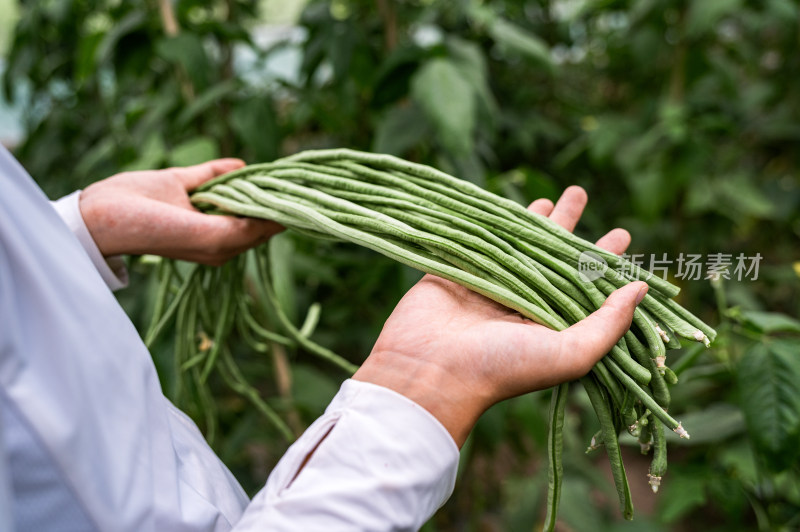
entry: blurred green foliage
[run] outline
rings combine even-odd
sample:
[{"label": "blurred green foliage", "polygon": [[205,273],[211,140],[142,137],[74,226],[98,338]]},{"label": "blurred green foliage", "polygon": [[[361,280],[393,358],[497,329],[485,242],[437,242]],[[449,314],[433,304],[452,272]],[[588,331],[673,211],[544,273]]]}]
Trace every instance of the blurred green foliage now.
[{"label": "blurred green foliage", "polygon": [[[614,226],[627,227],[633,236],[632,252],[671,258],[670,275],[683,289],[679,302],[720,329],[720,337],[710,351],[687,348],[671,353],[669,365],[681,368],[681,382],[673,390],[673,411],[691,429],[693,440],[672,442],[669,473],[657,498],[647,491],[646,463],[632,444],[625,458],[639,514],[632,524],[619,522],[602,451],[582,453],[595,430],[586,400],[577,389],[567,420],[562,526],[570,530],[792,530],[800,527],[800,297],[800,53],[800,6],[791,0],[637,0],[455,0],[337,0],[309,2],[292,30],[265,27],[255,0],[176,1],[172,20],[158,0],[102,1],[65,0],[24,4],[11,48],[2,88],[25,109],[26,137],[14,152],[49,195],[56,196],[122,170],[193,164],[217,156],[238,156],[255,163],[308,148],[343,146],[385,152],[433,165],[521,202],[558,195],[570,183],[586,187],[591,201],[578,232],[592,239]],[[537,394],[500,405],[485,414],[465,448],[459,483],[454,496],[427,526],[427,530],[531,530],[543,519],[547,397]],[[360,249],[284,235],[274,242],[273,265],[288,313],[296,318],[315,300],[323,303],[323,317],[314,338],[356,362],[363,360],[390,310],[419,274]],[[289,393],[279,383],[287,374],[272,360],[238,352],[246,376],[299,430],[320,414],[344,375],[298,352],[288,352],[293,383]],[[219,387],[217,398],[221,431],[213,444],[251,493],[258,488],[286,445],[244,400]],[[678,280],[676,260],[681,253],[762,256],[757,280]],[[156,291],[152,265],[134,260],[132,286],[119,295],[138,327],[144,327]],[[169,375],[171,342],[164,341],[153,350],[158,369]]]}]

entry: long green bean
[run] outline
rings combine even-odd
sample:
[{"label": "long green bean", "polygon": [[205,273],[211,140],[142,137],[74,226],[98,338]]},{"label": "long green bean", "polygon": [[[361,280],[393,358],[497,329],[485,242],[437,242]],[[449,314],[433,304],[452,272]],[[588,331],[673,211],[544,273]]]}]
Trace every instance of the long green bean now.
[{"label": "long green bean", "polygon": [[564,419],[569,387],[568,383],[563,383],[553,388],[551,399],[549,417],[549,427],[547,448],[548,458],[548,477],[547,510],[543,529],[549,532],[555,529],[557,512],[560,500],[563,471],[563,435]]},{"label": "long green bean", "polygon": [[612,474],[619,498],[621,511],[624,517],[629,520],[633,518],[633,505],[619,445],[617,432],[614,426],[611,410],[599,387],[591,377],[582,377],[581,381],[600,422],[603,442],[610,461]]}]

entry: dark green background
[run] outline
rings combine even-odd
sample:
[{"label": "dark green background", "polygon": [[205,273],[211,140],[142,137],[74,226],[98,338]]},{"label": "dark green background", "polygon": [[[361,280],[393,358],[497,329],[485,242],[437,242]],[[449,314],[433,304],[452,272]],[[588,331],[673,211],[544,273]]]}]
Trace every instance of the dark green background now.
[{"label": "dark green background", "polygon": [[[634,523],[621,523],[603,452],[582,454],[597,426],[578,385],[567,418],[564,496],[561,510],[562,530],[797,530],[800,526],[800,343],[799,339],[800,233],[800,10],[793,0],[635,1],[359,1],[309,2],[290,38],[265,46],[254,38],[268,21],[256,1],[179,1],[174,5],[180,34],[166,37],[157,1],[65,1],[25,3],[8,55],[3,87],[7,98],[23,109],[25,135],[14,154],[52,197],[124,170],[191,164],[216,156],[237,156],[256,163],[310,148],[347,147],[391,153],[437,167],[524,203],[539,197],[556,199],[565,186],[578,183],[588,191],[591,203],[577,232],[595,239],[614,226],[624,226],[633,234],[632,252],[675,260],[682,254],[762,255],[757,280],[728,280],[713,288],[709,281],[676,279],[677,263],[670,268],[671,280],[682,287],[679,302],[721,330],[716,344],[693,360],[674,390],[672,413],[692,432],[693,440],[671,444],[670,468],[657,498],[646,490],[646,462],[632,445],[626,459],[637,511]],[[531,530],[542,521],[544,504],[546,392],[501,404],[484,416],[464,452],[456,494],[428,525],[429,530]],[[285,235],[273,242],[273,266],[286,310],[299,322],[312,301],[322,302],[323,318],[314,338],[357,363],[364,358],[393,305],[419,275],[367,251]],[[213,444],[251,493],[257,490],[286,445],[246,402],[222,386],[215,386],[221,429]],[[302,352],[291,352],[293,383],[291,396],[278,394],[272,361],[240,353],[241,365],[267,401],[301,428],[317,417],[345,375]],[[146,260],[132,260],[133,283],[118,295],[139,328],[147,323],[155,291],[154,267]],[[266,74],[274,62],[298,65],[297,75],[278,78]],[[159,368],[169,367],[171,343],[164,339],[153,351]],[[671,364],[692,353],[670,352]]]}]

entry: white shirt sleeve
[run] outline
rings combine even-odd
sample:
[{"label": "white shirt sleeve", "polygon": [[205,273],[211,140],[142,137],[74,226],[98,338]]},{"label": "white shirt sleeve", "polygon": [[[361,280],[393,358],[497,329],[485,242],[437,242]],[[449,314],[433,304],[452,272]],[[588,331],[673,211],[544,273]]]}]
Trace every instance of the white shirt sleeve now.
[{"label": "white shirt sleeve", "polygon": [[235,528],[236,532],[273,531],[417,531],[451,495],[455,481],[458,462],[458,448],[449,433],[429,412],[404,396],[383,387],[348,379],[325,412],[287,452],[273,471],[265,487],[256,496]]},{"label": "white shirt sleeve", "polygon": [[51,203],[59,215],[76,237],[109,288],[113,291],[126,287],[128,283],[128,273],[121,256],[103,257],[84,222],[79,207],[80,189]]}]

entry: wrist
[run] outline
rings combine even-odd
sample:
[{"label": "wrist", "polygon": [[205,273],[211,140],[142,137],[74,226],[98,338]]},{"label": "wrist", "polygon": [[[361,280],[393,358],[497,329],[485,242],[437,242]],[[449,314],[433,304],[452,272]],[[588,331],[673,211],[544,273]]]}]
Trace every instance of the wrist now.
[{"label": "wrist", "polygon": [[93,184],[84,189],[79,198],[79,207],[81,215],[88,231],[96,245],[104,257],[120,255],[124,254],[123,250],[113,247],[119,239],[113,239],[109,238],[109,228],[118,228],[119,222],[114,218],[118,211],[114,210],[106,209],[101,202],[95,201],[96,197],[95,190],[97,184]]},{"label": "wrist", "polygon": [[385,387],[403,395],[427,410],[440,422],[449,433],[460,449],[480,416],[489,405],[489,401],[479,393],[475,393],[459,379],[435,363],[391,351],[374,351],[352,378]]},{"label": "wrist", "polygon": [[89,227],[81,207],[81,199],[86,191],[77,191],[52,203],[56,211],[76,238],[90,258],[103,279],[111,290],[118,290],[128,285],[128,274],[125,265],[120,256],[105,256],[99,247],[95,237]]}]

